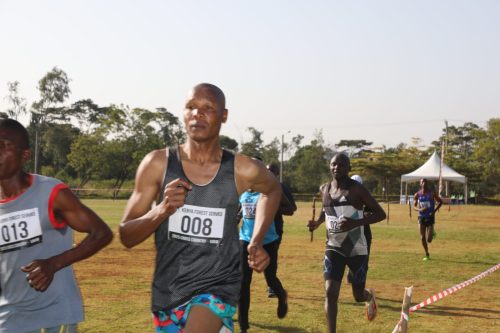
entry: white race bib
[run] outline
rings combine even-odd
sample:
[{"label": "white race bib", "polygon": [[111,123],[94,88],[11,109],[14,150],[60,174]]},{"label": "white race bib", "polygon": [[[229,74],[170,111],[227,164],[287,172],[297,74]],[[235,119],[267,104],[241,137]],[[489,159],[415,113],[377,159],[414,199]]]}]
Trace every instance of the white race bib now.
[{"label": "white race bib", "polygon": [[[331,234],[333,233],[337,233],[342,232],[338,226],[339,219],[340,217],[325,215],[326,224],[327,232]],[[342,216],[341,216],[342,218],[344,217]]]},{"label": "white race bib", "polygon": [[243,216],[244,217],[248,219],[255,219],[256,213],[256,203],[243,203],[241,204],[242,208]]},{"label": "white race bib", "polygon": [[18,250],[22,248],[31,246],[38,243],[42,242],[42,232],[39,214],[37,208],[29,209],[10,213],[0,216],[0,252],[6,252]]},{"label": "white race bib", "polygon": [[185,205],[177,209],[174,214],[169,217],[169,227],[168,238],[177,240],[187,242],[205,245],[217,245],[221,242],[224,232],[225,208],[213,208],[190,205]]}]

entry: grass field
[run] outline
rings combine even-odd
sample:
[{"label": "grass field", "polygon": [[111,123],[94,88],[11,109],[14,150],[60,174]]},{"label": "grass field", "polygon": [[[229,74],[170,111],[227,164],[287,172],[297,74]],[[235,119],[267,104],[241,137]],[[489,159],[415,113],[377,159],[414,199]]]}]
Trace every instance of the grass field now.
[{"label": "grass field", "polygon": [[[379,314],[372,323],[364,318],[364,305],[354,302],[349,285],[343,282],[339,303],[338,332],[391,332],[399,319],[404,287],[414,285],[412,304],[416,304],[436,293],[475,276],[500,262],[500,207],[482,206],[444,206],[437,215],[437,239],[430,245],[431,261],[421,262],[424,253],[419,239],[415,213],[410,220],[408,206],[390,205],[389,223],[384,221],[372,226],[373,241],[367,287],[376,288],[379,304]],[[114,332],[153,332],[150,310],[150,287],[155,253],[152,238],[130,250],[123,248],[117,234],[111,245],[97,255],[74,266],[84,300],[87,320],[80,325],[80,332],[87,333]],[[250,332],[326,332],[326,322],[323,308],[324,298],[324,282],[322,276],[322,264],[324,249],[324,228],[317,229],[312,243],[305,225],[311,214],[311,203],[300,203],[295,215],[286,219],[284,239],[280,251],[278,275],[289,293],[289,314],[284,320],[276,318],[277,299],[268,299],[263,274],[254,275],[252,286],[252,301],[250,313]],[[500,269],[485,278],[425,308],[411,314],[409,324],[409,332],[500,332]],[[84,200],[116,231],[126,201],[99,200]]]}]

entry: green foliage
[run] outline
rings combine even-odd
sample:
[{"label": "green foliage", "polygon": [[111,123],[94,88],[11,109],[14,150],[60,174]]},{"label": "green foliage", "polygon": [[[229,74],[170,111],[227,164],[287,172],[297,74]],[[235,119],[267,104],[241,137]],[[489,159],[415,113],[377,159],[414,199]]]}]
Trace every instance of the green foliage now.
[{"label": "green foliage", "polygon": [[80,180],[79,188],[82,188],[102,167],[107,162],[106,157],[102,148],[106,142],[104,136],[85,134],[83,134],[74,140],[71,146],[71,151],[68,157],[69,164],[77,173]]},{"label": "green foliage", "polygon": [[[90,99],[82,99],[69,106],[63,105],[70,95],[69,78],[63,70],[55,67],[39,81],[38,88],[41,97],[32,104],[30,124],[27,128],[30,135],[30,142],[35,158],[26,165],[27,170],[35,170],[42,165],[42,173],[63,178],[69,182],[76,178],[82,186],[93,179],[109,181],[113,187],[119,188],[127,181],[132,181],[134,172],[142,159],[149,151],[169,146],[175,146],[184,142],[186,138],[182,122],[162,106],[153,111],[121,105],[99,106]],[[285,134],[266,143],[262,140],[263,132],[253,127],[248,128],[252,138],[247,142],[243,142],[240,150],[237,140],[221,135],[219,140],[222,147],[248,155],[261,157],[265,163],[279,163],[284,157],[283,176],[294,192],[310,193],[317,191],[318,186],[331,178],[328,165],[335,150],[345,150],[351,158],[352,172],[363,176],[365,187],[379,196],[384,188],[387,194],[399,194],[401,175],[413,171],[423,163],[434,150],[440,152],[443,142],[445,147],[444,162],[468,178],[469,189],[480,192],[482,196],[493,196],[500,193],[500,118],[489,119],[485,130],[472,122],[467,122],[460,126],[445,126],[441,135],[427,150],[422,146],[420,138],[413,138],[413,147],[402,143],[395,147],[374,151],[370,142],[362,139],[342,139],[332,148],[326,144],[321,130],[316,130],[312,141],[304,146],[302,142],[305,137],[299,134],[285,141]],[[19,81],[8,82],[10,109],[0,113],[0,117],[16,117],[26,111],[26,100],[18,95]],[[451,190],[456,191],[452,183]]]},{"label": "green foliage", "polygon": [[235,140],[229,137],[224,135],[220,135],[219,140],[221,147],[226,149],[234,151],[238,151],[238,142]]},{"label": "green foliage", "polygon": [[475,150],[473,155],[481,169],[481,179],[482,183],[481,192],[491,195],[500,193],[500,118],[493,118],[488,121],[486,130],[477,132],[477,149]]},{"label": "green foliage", "polygon": [[258,157],[263,158],[263,143],[262,134],[264,133],[252,127],[249,127],[247,130],[250,132],[252,137],[250,141],[246,142],[245,141],[242,145],[241,153],[252,157]]},{"label": "green foliage", "polygon": [[[79,129],[69,124],[61,124],[53,123],[47,125],[45,130],[43,131],[41,152],[43,150],[42,171],[45,166],[51,166],[54,170],[55,174],[63,170],[68,166],[68,155],[70,152],[72,142],[76,139],[80,133]],[[72,170],[68,170],[66,171],[75,175]]]},{"label": "green foliage", "polygon": [[298,149],[295,154],[288,162],[286,166],[287,170],[289,170],[289,176],[285,178],[291,189],[295,191],[314,193],[318,192],[320,185],[329,180],[329,158],[326,156],[330,155],[328,150],[317,140],[313,140],[310,144]]},{"label": "green foliage", "polygon": [[26,113],[26,99],[19,96],[19,92],[18,90],[19,84],[18,80],[13,82],[7,82],[8,90],[9,90],[9,94],[6,98],[11,106],[8,110],[7,108],[6,116],[10,118],[17,119],[21,115]]}]

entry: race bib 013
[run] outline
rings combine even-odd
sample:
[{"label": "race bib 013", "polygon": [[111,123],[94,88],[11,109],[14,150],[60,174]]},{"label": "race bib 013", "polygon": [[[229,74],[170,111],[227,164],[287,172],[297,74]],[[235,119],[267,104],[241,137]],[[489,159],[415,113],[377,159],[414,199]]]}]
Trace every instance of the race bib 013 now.
[{"label": "race bib 013", "polygon": [[0,216],[0,252],[6,252],[18,250],[22,248],[31,246],[42,242],[42,233],[41,224],[37,208],[24,210],[10,213]]},{"label": "race bib 013", "polygon": [[212,208],[189,205],[185,205],[177,209],[174,214],[169,217],[169,230],[168,235],[169,239],[173,239],[186,242],[203,245],[210,245],[217,246],[221,242],[224,232],[225,208]]}]

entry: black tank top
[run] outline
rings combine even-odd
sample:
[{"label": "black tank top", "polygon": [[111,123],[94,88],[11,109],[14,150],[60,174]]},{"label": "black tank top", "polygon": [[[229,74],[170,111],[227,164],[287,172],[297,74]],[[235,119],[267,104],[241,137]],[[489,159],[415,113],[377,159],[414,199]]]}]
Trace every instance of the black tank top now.
[{"label": "black tank top", "polygon": [[[235,307],[239,298],[241,278],[240,253],[237,220],[239,202],[234,173],[234,154],[223,149],[221,165],[213,180],[205,185],[192,184],[192,190],[188,193],[185,204],[159,226],[155,233],[155,241],[157,253],[155,270],[152,289],[152,311],[168,310],[184,303],[196,295],[204,293],[212,293]],[[178,148],[169,148],[168,164],[162,189],[168,183],[177,178],[187,179],[183,171]],[[163,200],[163,189],[159,198]]]}]

